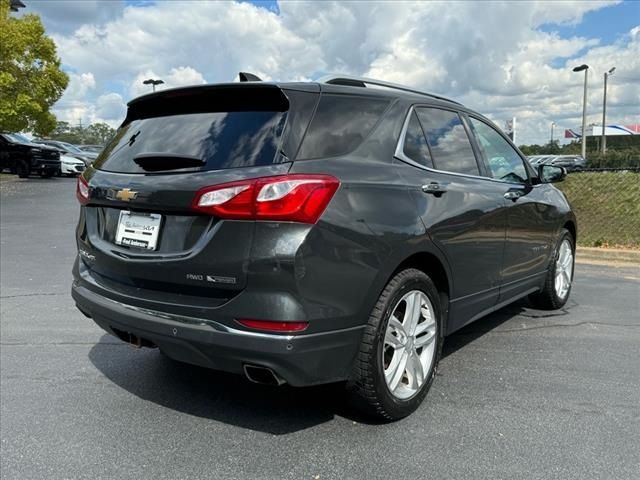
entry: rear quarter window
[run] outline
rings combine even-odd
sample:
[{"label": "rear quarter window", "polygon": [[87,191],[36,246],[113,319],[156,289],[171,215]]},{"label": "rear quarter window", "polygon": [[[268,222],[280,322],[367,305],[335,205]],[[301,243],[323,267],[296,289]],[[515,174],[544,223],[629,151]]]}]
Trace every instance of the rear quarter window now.
[{"label": "rear quarter window", "polygon": [[305,136],[297,159],[308,159],[343,155],[352,151],[359,146],[375,126],[390,103],[388,99],[368,97],[328,94],[322,95],[313,119]]}]

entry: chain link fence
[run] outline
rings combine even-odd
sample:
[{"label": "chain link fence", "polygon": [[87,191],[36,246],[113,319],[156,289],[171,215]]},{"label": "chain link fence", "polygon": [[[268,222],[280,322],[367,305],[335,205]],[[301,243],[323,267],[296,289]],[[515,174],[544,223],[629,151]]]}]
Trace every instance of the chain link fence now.
[{"label": "chain link fence", "polygon": [[593,169],[569,174],[564,182],[557,184],[570,201],[576,215],[578,224],[578,244],[584,246],[632,248],[640,249],[640,169]]}]

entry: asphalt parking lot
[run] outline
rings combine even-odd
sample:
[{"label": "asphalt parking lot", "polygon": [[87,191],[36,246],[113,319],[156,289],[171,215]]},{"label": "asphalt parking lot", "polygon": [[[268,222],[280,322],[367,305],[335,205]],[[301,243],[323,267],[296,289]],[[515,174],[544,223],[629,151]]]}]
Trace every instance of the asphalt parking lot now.
[{"label": "asphalt parking lot", "polygon": [[35,179],[4,182],[0,185],[1,254],[0,347],[0,475],[2,479],[114,478],[329,479],[426,478],[631,479],[640,477],[640,269],[577,265],[575,286],[567,309],[550,313],[528,309],[526,301],[506,308],[448,338],[436,381],[425,403],[415,414],[399,423],[372,425],[343,407],[339,388],[332,386],[308,389],[272,388],[250,384],[241,378],[171,362],[154,350],[136,350],[107,335],[75,309],[70,294],[70,270],[75,255],[74,230],[78,207],[74,197],[75,179]]}]

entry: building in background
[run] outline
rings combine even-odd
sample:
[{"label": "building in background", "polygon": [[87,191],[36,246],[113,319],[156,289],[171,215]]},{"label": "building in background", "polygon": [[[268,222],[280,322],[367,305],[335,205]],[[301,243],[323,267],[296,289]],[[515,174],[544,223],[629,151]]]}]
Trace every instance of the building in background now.
[{"label": "building in background", "polygon": [[[607,125],[604,133],[607,137],[611,136],[626,135],[640,135],[640,124],[624,125],[612,124],[614,125]],[[602,136],[602,125],[591,125],[587,127],[586,132],[587,137],[596,136]],[[565,132],[564,138],[581,138],[580,128],[574,129],[566,129]]]}]

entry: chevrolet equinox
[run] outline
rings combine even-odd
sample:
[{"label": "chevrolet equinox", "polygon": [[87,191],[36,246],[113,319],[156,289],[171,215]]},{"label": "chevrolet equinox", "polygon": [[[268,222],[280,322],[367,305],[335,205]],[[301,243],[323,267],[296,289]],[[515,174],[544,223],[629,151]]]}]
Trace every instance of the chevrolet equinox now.
[{"label": "chevrolet equinox", "polygon": [[525,296],[540,309],[557,309],[565,304],[571,291],[577,222],[563,193],[550,184],[566,177],[565,169],[547,164],[534,169],[508,138],[485,117],[451,100],[390,83],[344,76],[303,83],[264,82],[250,74],[241,74],[241,82],[164,90],[131,100],[122,126],[94,163],[78,178],[77,197],[82,206],[77,229],[78,256],[74,264],[72,294],[78,309],[108,332],[139,347],[157,347],[167,358],[244,375],[253,382],[304,386],[344,381],[349,398],[363,411],[388,421],[406,416],[419,406],[433,382],[445,337],[469,323]]}]

